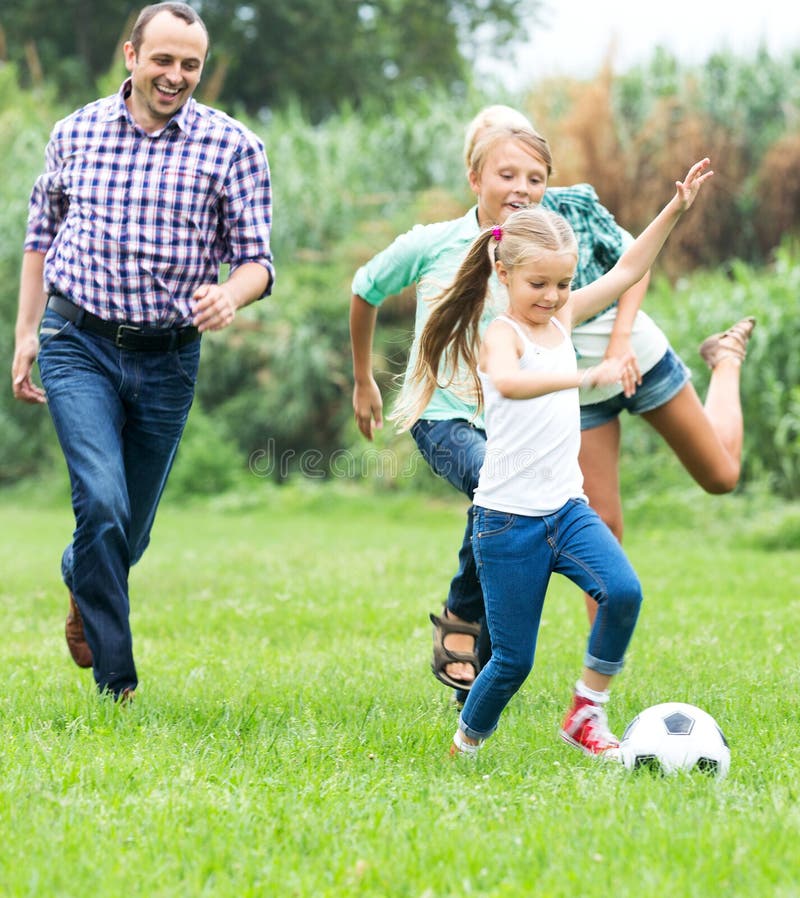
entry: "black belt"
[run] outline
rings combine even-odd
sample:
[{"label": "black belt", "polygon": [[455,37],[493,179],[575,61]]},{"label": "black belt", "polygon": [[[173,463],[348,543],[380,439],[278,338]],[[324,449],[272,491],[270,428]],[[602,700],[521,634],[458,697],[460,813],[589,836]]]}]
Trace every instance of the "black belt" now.
[{"label": "black belt", "polygon": [[155,328],[123,322],[105,320],[77,306],[61,294],[51,293],[48,300],[48,307],[74,324],[78,328],[113,341],[116,347],[126,350],[152,352],[165,352],[174,351],[199,339],[200,334],[196,327],[190,326],[179,328]]}]

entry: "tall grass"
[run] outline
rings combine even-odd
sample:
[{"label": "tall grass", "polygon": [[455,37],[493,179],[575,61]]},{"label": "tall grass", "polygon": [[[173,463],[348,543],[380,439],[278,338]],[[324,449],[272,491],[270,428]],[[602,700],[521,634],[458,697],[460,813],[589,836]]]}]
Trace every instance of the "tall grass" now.
[{"label": "tall grass", "polygon": [[558,723],[580,665],[586,626],[581,597],[564,581],[554,582],[546,605],[536,667],[475,764],[449,761],[446,748],[457,723],[449,692],[431,677],[428,613],[442,602],[463,523],[463,504],[401,496],[370,498],[346,489],[299,484],[282,490],[260,485],[238,495],[162,510],[150,550],[132,577],[132,616],[141,683],[134,705],[122,709],[95,696],[90,675],[71,666],[63,641],[64,591],[57,574],[58,554],[72,527],[66,503],[42,505],[27,495],[5,496],[0,506],[2,532],[0,595],[6,634],[0,645],[0,827],[0,894],[11,896],[356,896],[438,898],[449,896],[571,896],[581,894],[787,897],[800,895],[797,735],[799,674],[795,646],[800,620],[797,513],[756,498],[666,497],[631,512],[628,549],[645,585],[646,605],[609,711],[617,731],[647,704],[674,699],[698,704],[717,717],[732,746],[729,778],[638,776],[585,758],[556,739]]}]

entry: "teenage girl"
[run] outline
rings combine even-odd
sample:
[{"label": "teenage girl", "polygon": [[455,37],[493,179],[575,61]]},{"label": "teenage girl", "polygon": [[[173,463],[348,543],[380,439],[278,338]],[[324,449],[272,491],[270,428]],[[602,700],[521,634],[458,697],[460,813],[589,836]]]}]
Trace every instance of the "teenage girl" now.
[{"label": "teenage girl", "polygon": [[[418,226],[397,238],[356,272],[352,285],[350,325],[354,372],[353,404],[357,425],[364,436],[372,440],[374,428],[382,426],[382,399],[372,369],[372,344],[378,310],[383,301],[412,285],[416,287],[417,304],[414,340],[409,357],[409,369],[413,365],[420,335],[430,310],[430,300],[451,284],[474,239],[485,226],[503,222],[522,203],[541,201],[551,169],[551,154],[546,140],[529,128],[499,127],[483,135],[471,152],[469,182],[477,203],[459,219]],[[410,431],[420,451],[433,470],[472,499],[485,449],[483,423],[468,371],[464,377],[435,390]],[[459,556],[459,568],[450,585],[447,604],[457,608],[464,622],[448,620],[449,611],[434,619],[437,639],[433,665],[434,674],[452,688],[469,688],[479,668],[477,646],[484,605],[472,550],[472,508],[470,504]],[[483,322],[486,326],[506,305],[505,291],[495,275],[491,276]],[[445,638],[460,638],[467,640],[466,651],[453,652],[459,646],[444,646]],[[456,664],[454,677],[446,669],[448,664]]]},{"label": "teenage girl", "polygon": [[[467,371],[485,405],[486,451],[475,496],[473,546],[485,602],[493,653],[467,695],[451,751],[471,753],[496,729],[501,712],[532,669],[542,607],[552,571],[562,573],[592,596],[597,605],[580,679],[561,729],[562,738],[591,755],[618,756],[618,741],[609,731],[604,707],[611,679],[621,669],[642,601],[640,584],[617,539],[588,504],[577,459],[581,440],[578,389],[621,383],[628,389],[638,375],[632,356],[604,360],[596,366],[579,372],[571,337],[573,324],[592,316],[644,276],[681,214],[690,207],[710,172],[707,158],[693,165],[683,182],[676,182],[676,194],[609,272],[588,286],[570,292],[579,253],[573,230],[562,217],[541,208],[528,208],[509,215],[503,225],[486,228],[474,242],[454,281],[435,304],[422,332],[405,400],[395,412],[402,428],[412,425],[440,385]],[[480,335],[488,287],[493,271],[508,291],[508,308]]]}]

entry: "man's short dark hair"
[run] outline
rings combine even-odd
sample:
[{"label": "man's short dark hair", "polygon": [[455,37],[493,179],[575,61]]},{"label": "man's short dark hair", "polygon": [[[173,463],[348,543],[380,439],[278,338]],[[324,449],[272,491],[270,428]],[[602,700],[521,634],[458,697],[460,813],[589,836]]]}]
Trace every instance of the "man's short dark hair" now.
[{"label": "man's short dark hair", "polygon": [[157,14],[166,11],[190,25],[199,24],[205,32],[208,41],[208,34],[205,24],[199,14],[188,3],[168,1],[149,5],[142,9],[135,23],[131,33],[130,41],[137,57],[144,39],[144,32],[147,25]]}]

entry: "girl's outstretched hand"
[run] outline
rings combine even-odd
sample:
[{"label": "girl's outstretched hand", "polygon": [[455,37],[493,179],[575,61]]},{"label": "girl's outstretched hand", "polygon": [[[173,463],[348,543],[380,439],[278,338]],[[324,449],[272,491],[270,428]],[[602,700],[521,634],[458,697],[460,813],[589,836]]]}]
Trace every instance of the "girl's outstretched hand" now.
[{"label": "girl's outstretched hand", "polygon": [[709,169],[710,159],[706,157],[696,163],[690,168],[684,181],[676,181],[676,198],[682,211],[687,210],[693,203],[703,183],[713,175],[713,171]]},{"label": "girl's outstretched hand", "polygon": [[607,358],[597,365],[584,370],[579,382],[579,387],[594,387],[618,384],[622,386],[624,395],[628,398],[635,393],[637,385],[641,382],[636,356],[632,351],[623,356]]}]

